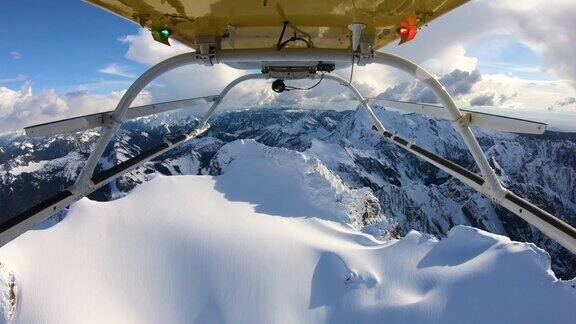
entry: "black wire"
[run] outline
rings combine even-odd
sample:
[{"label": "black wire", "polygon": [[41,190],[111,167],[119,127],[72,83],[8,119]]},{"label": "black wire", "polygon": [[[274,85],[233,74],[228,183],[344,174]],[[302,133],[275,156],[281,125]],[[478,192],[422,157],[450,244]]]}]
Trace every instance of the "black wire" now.
[{"label": "black wire", "polygon": [[289,21],[284,21],[283,29],[277,42],[277,50],[279,51],[285,47],[288,43],[297,41],[301,41],[305,43],[308,49],[312,46],[311,36],[305,33],[304,33],[307,38],[308,36],[308,40],[302,37],[298,37],[296,31],[294,31],[294,35],[289,39],[283,42],[282,43],[287,26],[290,24]]},{"label": "black wire", "polygon": [[284,23],[282,31],[277,43],[277,50],[281,50],[283,46],[282,45],[282,40],[284,36],[286,29],[289,23],[288,21],[284,21]]},{"label": "black wire", "polygon": [[291,37],[291,38],[283,42],[277,46],[277,50],[280,50],[285,47],[288,43],[297,41],[301,41],[305,42],[308,48],[312,47],[311,46],[310,42],[304,38],[300,37]]},{"label": "black wire", "polygon": [[353,83],[352,82],[354,70],[355,59],[354,52],[352,58],[352,63],[351,68],[349,84]]},{"label": "black wire", "polygon": [[325,73],[323,71],[321,74],[321,77],[317,83],[307,88],[303,88],[290,86],[286,86],[286,90],[288,91],[293,90],[303,90],[305,91],[310,90],[318,86],[322,81]]}]

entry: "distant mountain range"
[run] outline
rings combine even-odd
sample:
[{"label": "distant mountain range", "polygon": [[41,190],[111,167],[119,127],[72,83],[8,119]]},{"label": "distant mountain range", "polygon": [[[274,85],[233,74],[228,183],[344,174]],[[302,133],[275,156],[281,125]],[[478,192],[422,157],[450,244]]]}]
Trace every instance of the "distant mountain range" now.
[{"label": "distant mountain range", "polygon": [[[117,198],[157,174],[220,174],[214,158],[224,144],[237,140],[251,138],[266,145],[300,151],[317,158],[351,188],[370,188],[379,201],[381,213],[393,224],[392,234],[404,235],[412,229],[443,237],[457,224],[471,225],[492,232],[506,235],[515,240],[532,242],[548,251],[552,257],[552,266],[558,277],[569,278],[576,276],[576,257],[517,217],[430,165],[384,141],[371,129],[369,120],[363,111],[299,110],[277,108],[224,112],[214,118],[208,131],[203,135],[147,164],[91,195],[90,199],[107,200]],[[508,134],[475,130],[478,140],[506,187],[571,224],[576,226],[576,134],[548,132],[540,136]],[[27,138],[21,133],[4,134],[0,138],[0,219],[7,219],[73,183],[97,138],[97,129],[82,133],[42,138]],[[478,172],[463,142],[448,122],[412,114],[405,115],[376,106],[375,110],[385,127],[474,171]],[[191,130],[197,122],[197,118],[181,113],[173,113],[160,116],[142,118],[125,124],[103,156],[99,168],[107,168],[161,142],[165,138]]]}]

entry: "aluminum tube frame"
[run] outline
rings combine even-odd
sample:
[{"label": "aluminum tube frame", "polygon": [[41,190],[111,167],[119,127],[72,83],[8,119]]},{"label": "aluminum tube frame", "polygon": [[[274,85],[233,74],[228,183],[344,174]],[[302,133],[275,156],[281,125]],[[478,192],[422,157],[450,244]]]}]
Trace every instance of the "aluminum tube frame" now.
[{"label": "aluminum tube frame", "polygon": [[95,169],[100,158],[104,152],[112,137],[117,131],[124,119],[128,108],[140,92],[153,80],[164,73],[182,66],[203,62],[203,58],[194,52],[178,55],[163,61],[157,64],[148,70],[137,79],[128,89],[119,102],[109,119],[109,124],[102,128],[102,132],[96,144],[71,190],[74,194],[84,191],[91,186],[90,179]]},{"label": "aluminum tube frame", "polygon": [[[91,180],[95,168],[105,149],[109,143],[113,135],[117,131],[126,115],[129,107],[132,102],[144,87],[160,75],[173,69],[186,65],[198,63],[200,59],[195,53],[186,53],[166,60],[152,67],[136,80],[123,96],[116,108],[109,119],[114,122],[106,127],[103,127],[103,131],[99,138],[97,143],[75,183],[69,190],[75,194],[83,194],[85,197],[94,185]],[[227,93],[239,83],[249,80],[267,78],[267,74],[258,73],[244,75],[234,80],[223,89],[221,93],[209,109],[202,118],[198,128],[202,128],[206,125],[208,120],[220,104]]]},{"label": "aluminum tube frame", "polygon": [[363,64],[375,63],[395,67],[409,74],[425,83],[435,94],[439,99],[443,106],[447,108],[451,114],[453,126],[461,135],[486,181],[486,185],[490,188],[490,194],[497,198],[502,198],[508,193],[501,184],[498,177],[489,164],[481,148],[465,120],[464,116],[458,108],[449,94],[434,76],[418,65],[406,59],[392,54],[376,52],[371,56],[366,56],[343,49],[313,49],[286,49],[279,51],[272,49],[221,50],[216,55],[216,61],[220,63],[273,62],[300,62],[329,61],[351,63],[354,59]]},{"label": "aluminum tube frame", "polygon": [[67,189],[33,206],[27,210],[11,219],[1,224],[0,235],[0,247],[6,244],[20,235],[32,228],[37,224],[60,211],[110,182],[164,153],[167,151],[179,146],[191,139],[198,136],[207,130],[209,126],[206,124],[203,128],[197,127],[189,133],[172,140],[166,140],[152,151],[144,152],[130,159],[134,159],[138,161],[130,161],[130,163],[121,163],[122,167],[121,172],[108,175],[91,186],[86,188],[80,193],[73,193],[71,189]]},{"label": "aluminum tube frame", "polygon": [[227,50],[221,50],[216,53],[215,60],[219,63],[239,63],[286,62],[304,62],[329,61],[352,64],[353,54],[350,50],[340,49],[327,49],[307,48],[299,49],[287,48],[280,51],[273,49],[249,49]]},{"label": "aluminum tube frame", "polygon": [[[91,114],[30,126],[24,128],[27,136],[47,136],[77,132],[106,125],[109,118],[113,111],[106,111],[104,112]],[[217,99],[217,95],[192,98],[132,107],[128,109],[125,116],[125,120],[130,119],[138,118],[155,114],[167,112],[174,110],[190,108],[197,105],[205,103],[212,103]]]},{"label": "aluminum tube frame", "polygon": [[211,116],[215,110],[221,103],[224,98],[232,88],[241,83],[245,81],[251,80],[262,79],[268,79],[268,75],[261,73],[255,73],[251,74],[247,74],[239,77],[231,82],[222,90],[220,94],[215,100],[209,109],[200,122],[200,126],[206,124],[208,120]]},{"label": "aluminum tube frame", "polygon": [[510,192],[502,199],[496,199],[490,195],[490,190],[485,186],[482,178],[474,174],[467,174],[467,172],[462,172],[462,168],[443,158],[412,143],[400,138],[396,135],[389,132],[379,132],[382,136],[403,149],[411,153],[428,162],[447,173],[479,192],[485,195],[541,231],[543,233],[548,236],[576,255],[576,230],[568,224],[534,205]]},{"label": "aluminum tube frame", "polygon": [[354,94],[368,114],[373,123],[375,130],[386,139],[424,160],[432,164],[447,173],[458,179],[475,190],[485,195],[537,228],[576,255],[576,230],[568,224],[508,191],[508,190],[502,187],[505,192],[504,197],[495,197],[492,192],[490,187],[484,186],[486,180],[484,177],[480,177],[448,160],[417,146],[413,143],[409,142],[386,130],[358,90],[346,80],[340,77],[333,75],[324,75],[324,79],[333,80],[348,88]]},{"label": "aluminum tube frame", "polygon": [[367,101],[355,87],[346,80],[340,77],[334,75],[328,74],[324,74],[323,78],[335,81],[348,88],[356,97],[364,109],[368,114],[373,124],[379,132],[384,132],[386,130],[369,105]]},{"label": "aluminum tube frame", "polygon": [[[186,53],[166,60],[151,68],[135,81],[125,94],[112,114],[108,125],[103,128],[103,132],[75,184],[67,192],[72,193],[74,198],[86,196],[94,188],[91,178],[97,163],[113,135],[117,130],[124,119],[129,106],[143,88],[155,78],[165,72],[184,65],[199,63],[210,65],[217,63],[244,63],[257,64],[287,62],[308,65],[314,62],[322,62],[351,64],[355,59],[361,64],[377,63],[398,68],[422,81],[437,95],[441,102],[450,112],[454,128],[461,134],[482,174],[482,188],[477,190],[515,213],[572,251],[576,253],[576,230],[558,219],[516,196],[504,188],[489,163],[460,111],[444,87],[429,73],[413,62],[392,54],[378,53],[367,55],[352,52],[348,50],[320,49],[286,49],[279,51],[272,49],[249,49],[245,50],[224,50],[211,54]],[[329,78],[349,87],[359,99],[372,120],[375,127],[381,134],[388,134],[360,93],[344,79],[332,76]],[[215,102],[199,126],[205,125],[206,121],[220,103],[222,96],[220,96],[219,101]],[[540,224],[538,219],[534,220],[528,215],[522,215],[523,209],[530,210],[532,215],[540,214],[540,219],[548,219]],[[563,227],[568,237],[558,232]],[[228,93],[232,85],[222,90]],[[260,78],[267,78],[260,74]]]},{"label": "aluminum tube frame", "polygon": [[462,113],[458,108],[449,94],[434,76],[418,65],[406,59],[392,54],[384,53],[375,53],[372,62],[390,66],[397,68],[409,74],[419,80],[423,82],[433,91],[440,101],[442,105],[448,109],[452,118],[452,123],[456,131],[460,133],[480,170],[490,189],[490,194],[498,198],[503,198],[507,192],[501,184],[498,177],[488,162],[480,146],[466,122]]},{"label": "aluminum tube frame", "polygon": [[[206,131],[210,126],[207,122],[228,92],[234,87],[240,83],[249,80],[269,78],[266,74],[258,73],[242,76],[232,81],[221,93],[218,100],[214,102],[210,109],[204,114],[200,122],[191,132],[171,140],[166,140],[151,152],[147,152],[131,158],[137,160],[130,163],[120,163],[120,169],[108,174],[106,169],[95,177],[101,180],[95,180],[94,174],[90,174],[90,185],[85,186],[76,192],[72,191],[72,187],[67,189],[48,199],[39,203],[10,220],[11,224],[2,224],[3,229],[0,233],[0,247],[17,237],[48,217],[64,209],[71,204],[77,201],[121,176],[168,151],[181,145],[187,141],[200,135]],[[101,176],[102,172],[106,175]]]},{"label": "aluminum tube frame", "polygon": [[[507,117],[502,115],[480,112],[473,110],[458,108],[465,116],[466,121],[469,126],[475,126],[487,130],[502,132],[529,134],[536,134],[541,135],[546,131],[547,127],[546,123],[512,117]],[[370,98],[369,103],[391,108],[405,112],[419,114],[435,118],[439,118],[447,120],[452,120],[450,112],[442,106],[403,101],[392,100],[386,99]]]}]

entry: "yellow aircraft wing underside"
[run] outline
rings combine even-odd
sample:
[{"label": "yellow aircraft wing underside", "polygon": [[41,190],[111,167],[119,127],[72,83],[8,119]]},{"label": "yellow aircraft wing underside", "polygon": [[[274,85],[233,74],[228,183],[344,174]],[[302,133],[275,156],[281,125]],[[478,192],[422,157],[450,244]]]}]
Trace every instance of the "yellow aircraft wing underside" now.
[{"label": "yellow aircraft wing underside", "polygon": [[[420,27],[443,14],[469,1],[470,0],[86,0],[89,2],[153,30],[167,28],[171,30],[171,37],[191,47],[210,38],[221,40],[221,48],[271,48],[276,46],[285,21],[289,22],[284,36],[285,40],[295,35],[309,40],[313,47],[339,49],[350,47],[350,32],[347,26],[352,23],[360,23],[367,25],[362,34],[373,38],[375,50],[398,39],[397,29],[402,21],[414,14]],[[299,41],[289,43],[286,47],[306,47],[306,43]]]}]

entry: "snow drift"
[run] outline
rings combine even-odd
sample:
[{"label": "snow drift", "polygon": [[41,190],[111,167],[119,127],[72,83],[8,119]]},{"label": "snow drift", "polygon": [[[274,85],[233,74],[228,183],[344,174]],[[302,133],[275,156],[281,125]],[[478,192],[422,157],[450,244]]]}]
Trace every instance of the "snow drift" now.
[{"label": "snow drift", "polygon": [[[213,166],[220,169],[220,176],[182,176],[160,177],[139,186],[124,198],[108,202],[97,202],[84,199],[71,206],[68,216],[51,228],[28,232],[0,249],[0,262],[15,274],[18,304],[11,320],[21,323],[116,323],[279,323],[322,322],[338,323],[367,322],[413,323],[422,322],[460,323],[513,322],[569,322],[576,318],[576,290],[570,283],[557,280],[549,269],[549,254],[531,244],[512,242],[507,238],[464,226],[454,227],[442,241],[414,231],[399,240],[381,241],[357,230],[356,213],[345,208],[350,202],[369,202],[372,198],[368,193],[349,189],[317,160],[300,153],[265,147],[252,141],[237,141],[224,147]],[[5,294],[7,284],[1,275],[0,288]]]}]

